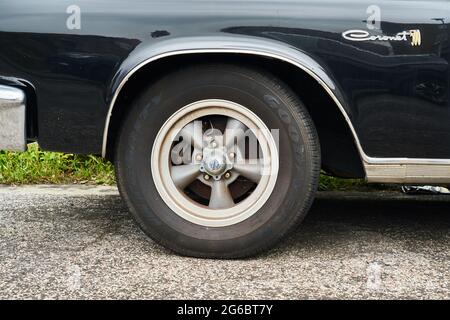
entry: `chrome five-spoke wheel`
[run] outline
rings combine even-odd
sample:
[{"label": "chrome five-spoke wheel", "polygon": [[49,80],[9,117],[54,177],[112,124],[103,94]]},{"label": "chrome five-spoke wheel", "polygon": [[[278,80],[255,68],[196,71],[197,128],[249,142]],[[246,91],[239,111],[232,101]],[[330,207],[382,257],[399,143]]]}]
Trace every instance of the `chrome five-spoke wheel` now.
[{"label": "chrome five-spoke wheel", "polygon": [[233,102],[222,100],[203,100],[187,105],[174,114],[162,127],[154,143],[151,162],[153,178],[158,190],[169,207],[182,218],[197,224],[213,227],[221,227],[239,223],[257,212],[270,196],[277,180],[279,159],[275,136],[260,119],[246,107]]}]

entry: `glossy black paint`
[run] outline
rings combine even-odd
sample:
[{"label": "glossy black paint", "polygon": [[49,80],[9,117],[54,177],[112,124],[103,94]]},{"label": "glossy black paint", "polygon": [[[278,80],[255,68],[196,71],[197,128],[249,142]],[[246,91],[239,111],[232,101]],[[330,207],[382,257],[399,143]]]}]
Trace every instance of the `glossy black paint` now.
[{"label": "glossy black paint", "polygon": [[[106,116],[116,87],[134,65],[158,53],[156,48],[167,41],[180,41],[189,37],[229,37],[264,40],[270,43],[284,44],[305,53],[326,71],[336,86],[335,90],[354,126],[364,151],[370,157],[450,158],[450,106],[449,99],[450,77],[450,2],[438,0],[418,1],[341,1],[321,0],[299,1],[205,1],[84,0],[76,1],[82,12],[81,30],[68,30],[66,26],[67,15],[66,10],[73,1],[0,0],[0,77],[0,84],[7,77],[26,81],[35,88],[38,114],[39,143],[45,149],[83,153],[101,153]],[[366,30],[367,7],[372,4],[379,5],[382,11],[381,31],[384,35],[393,35],[404,30],[421,29],[423,45],[414,47],[408,42],[381,41],[371,42],[352,42],[342,38],[342,32],[352,29]]]}]

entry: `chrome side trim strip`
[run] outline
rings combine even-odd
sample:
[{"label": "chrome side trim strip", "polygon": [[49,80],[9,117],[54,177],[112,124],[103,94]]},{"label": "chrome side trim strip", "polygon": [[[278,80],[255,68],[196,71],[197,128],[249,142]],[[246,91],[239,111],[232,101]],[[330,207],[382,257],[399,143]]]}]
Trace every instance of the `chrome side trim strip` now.
[{"label": "chrome side trim strip", "polygon": [[368,182],[379,183],[396,183],[403,184],[407,183],[416,184],[424,183],[429,184],[450,183],[450,159],[431,159],[409,158],[376,158],[368,157],[364,163],[364,167],[366,172],[366,178]]},{"label": "chrome side trim strip", "polygon": [[368,182],[389,183],[403,183],[421,184],[419,183],[429,184],[450,183],[450,164],[366,164],[367,178]]},{"label": "chrome side trim strip", "polygon": [[26,101],[25,93],[20,89],[8,86],[0,85],[0,150],[21,151],[26,151],[26,112],[25,99]]},{"label": "chrome side trim strip", "polygon": [[450,159],[435,159],[429,158],[431,159],[421,158],[381,158],[367,157],[366,159],[366,163],[368,164],[377,165],[381,164],[388,165],[400,164],[421,165],[450,165]]}]

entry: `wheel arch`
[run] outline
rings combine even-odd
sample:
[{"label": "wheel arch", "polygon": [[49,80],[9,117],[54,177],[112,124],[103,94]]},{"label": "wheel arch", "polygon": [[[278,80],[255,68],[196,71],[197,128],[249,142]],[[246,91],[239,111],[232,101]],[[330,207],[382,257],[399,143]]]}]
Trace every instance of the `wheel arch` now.
[{"label": "wheel arch", "polygon": [[151,72],[151,67],[174,58],[190,58],[204,56],[212,57],[220,55],[222,59],[226,56],[269,59],[274,62],[286,64],[313,80],[326,93],[329,100],[329,104],[333,104],[335,111],[339,113],[346,124],[349,134],[353,139],[355,149],[361,161],[358,176],[364,176],[364,162],[367,157],[362,148],[355,129],[351,120],[351,112],[337,83],[329,72],[318,62],[306,53],[277,41],[257,39],[250,37],[195,37],[189,38],[166,40],[155,45],[138,47],[121,66],[113,79],[107,100],[109,106],[104,129],[102,153],[103,157],[107,157],[113,134],[112,125],[113,115],[119,99],[126,90],[127,85],[142,72]]}]

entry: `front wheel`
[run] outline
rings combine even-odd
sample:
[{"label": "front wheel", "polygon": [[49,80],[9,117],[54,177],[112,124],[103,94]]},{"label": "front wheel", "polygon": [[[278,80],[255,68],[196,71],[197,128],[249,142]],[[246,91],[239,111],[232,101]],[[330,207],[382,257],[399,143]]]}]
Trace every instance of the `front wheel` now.
[{"label": "front wheel", "polygon": [[147,89],[134,103],[121,131],[116,150],[116,171],[120,191],[139,225],[155,241],[183,255],[216,258],[236,258],[254,255],[270,248],[299,224],[309,210],[317,185],[320,167],[320,151],[316,132],[306,109],[295,95],[282,83],[270,75],[260,71],[228,65],[200,65],[170,74]]}]

